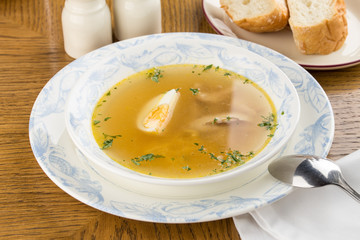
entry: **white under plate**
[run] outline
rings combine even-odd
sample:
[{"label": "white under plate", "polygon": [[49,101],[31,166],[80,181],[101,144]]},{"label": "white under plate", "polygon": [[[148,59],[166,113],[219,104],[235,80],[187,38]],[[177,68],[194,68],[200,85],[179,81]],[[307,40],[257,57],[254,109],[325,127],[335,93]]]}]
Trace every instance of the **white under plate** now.
[{"label": "white under plate", "polygon": [[255,33],[247,31],[239,27],[234,23],[232,21],[220,6],[219,0],[203,0],[203,11],[209,23],[217,33],[228,36],[235,37],[263,45],[277,51],[290,58],[307,69],[325,70],[334,69],[338,69],[353,66],[360,63],[360,9],[358,0],[347,0],[346,3],[347,8],[348,36],[342,48],[337,51],[327,55],[307,55],[301,54],[295,45],[290,28],[288,27],[279,32],[271,33]]},{"label": "white under plate", "polygon": [[146,36],[127,40],[112,44],[92,52],[72,62],[57,73],[46,85],[40,93],[34,105],[30,118],[29,131],[31,147],[39,164],[52,181],[69,194],[80,201],[99,210],[127,218],[145,221],[168,223],[184,223],[216,220],[235,216],[271,203],[285,196],[291,191],[290,187],[275,180],[266,172],[253,181],[236,189],[226,193],[210,197],[193,199],[165,199],[145,196],[125,190],[103,178],[92,169],[86,158],[81,155],[72,142],[65,128],[64,113],[64,107],[68,96],[77,79],[88,69],[102,62],[106,62],[110,66],[117,63],[107,61],[114,52],[120,51],[130,45],[134,46],[143,41],[166,38],[170,40],[174,38],[212,41],[220,44],[232,44],[236,47],[243,47],[268,59],[278,66],[291,80],[295,86],[300,98],[302,112],[299,124],[291,140],[282,154],[304,153],[326,156],[332,143],[334,132],[334,117],[330,103],[324,91],[314,78],[305,70],[293,61],[282,55],[265,47],[246,41],[214,34],[188,33],[168,33],[164,34]]}]

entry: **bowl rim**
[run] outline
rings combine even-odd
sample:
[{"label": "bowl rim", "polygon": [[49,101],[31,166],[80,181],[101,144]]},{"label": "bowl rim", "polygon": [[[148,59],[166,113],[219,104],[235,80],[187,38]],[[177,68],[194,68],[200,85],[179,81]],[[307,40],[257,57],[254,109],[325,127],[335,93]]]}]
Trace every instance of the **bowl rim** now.
[{"label": "bowl rim", "polygon": [[[241,50],[246,52],[250,55],[255,56],[270,65],[271,69],[275,69],[282,77],[282,79],[286,79],[287,84],[291,91],[297,110],[293,126],[287,132],[285,136],[280,143],[273,147],[269,154],[261,158],[257,158],[258,155],[245,164],[239,166],[224,172],[212,175],[202,177],[190,178],[169,178],[153,176],[140,173],[125,167],[118,163],[116,169],[104,162],[100,162],[89,152],[83,146],[76,138],[74,133],[70,125],[69,112],[70,100],[77,93],[74,90],[79,83],[76,83],[69,95],[68,100],[65,104],[65,121],[66,129],[75,145],[81,153],[93,163],[102,168],[115,174],[119,174],[123,177],[140,182],[159,185],[176,186],[180,186],[206,184],[227,180],[241,174],[266,162],[271,160],[281,149],[285,147],[287,143],[295,131],[300,118],[301,109],[299,97],[295,87],[286,74],[278,67],[273,63],[260,55],[240,46],[233,46],[236,48],[241,48]],[[122,42],[130,42],[150,36],[148,35],[121,41]],[[159,34],[152,34],[162,36],[173,35],[177,35],[180,33],[163,33]],[[188,38],[187,40],[195,41],[202,40],[201,38],[193,39]],[[215,35],[217,36],[223,38],[230,38],[221,35]],[[79,81],[85,78],[84,74],[80,77]],[[105,154],[108,159],[115,162],[115,161]],[[105,93],[107,88],[105,88],[100,97]],[[125,77],[116,82],[122,81]],[[91,124],[89,120],[89,125],[91,129]],[[207,35],[214,35],[216,34],[204,34]],[[180,38],[188,35],[180,36]],[[254,82],[263,87],[255,81],[254,81]],[[269,143],[265,148],[271,144]]]}]

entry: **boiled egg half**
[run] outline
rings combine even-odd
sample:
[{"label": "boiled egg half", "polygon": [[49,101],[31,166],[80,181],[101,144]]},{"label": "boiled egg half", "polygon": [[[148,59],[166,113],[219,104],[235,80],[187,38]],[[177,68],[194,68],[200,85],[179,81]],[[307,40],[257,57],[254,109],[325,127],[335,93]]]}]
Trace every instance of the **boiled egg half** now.
[{"label": "boiled egg half", "polygon": [[159,134],[163,132],[168,124],[171,118],[177,102],[181,93],[175,89],[172,89],[167,92],[156,97],[151,101],[147,104],[144,107],[140,112],[138,122],[138,127],[142,130],[151,133]]}]

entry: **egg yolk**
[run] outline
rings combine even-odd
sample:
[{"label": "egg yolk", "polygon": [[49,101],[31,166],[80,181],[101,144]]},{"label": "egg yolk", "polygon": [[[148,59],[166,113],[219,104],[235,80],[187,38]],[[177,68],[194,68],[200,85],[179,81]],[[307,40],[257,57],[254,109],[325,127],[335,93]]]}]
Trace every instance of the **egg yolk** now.
[{"label": "egg yolk", "polygon": [[169,115],[169,105],[167,104],[161,104],[152,110],[146,117],[143,122],[144,127],[148,129],[155,129],[155,131],[159,133],[160,132],[163,130],[165,122],[167,119]]}]

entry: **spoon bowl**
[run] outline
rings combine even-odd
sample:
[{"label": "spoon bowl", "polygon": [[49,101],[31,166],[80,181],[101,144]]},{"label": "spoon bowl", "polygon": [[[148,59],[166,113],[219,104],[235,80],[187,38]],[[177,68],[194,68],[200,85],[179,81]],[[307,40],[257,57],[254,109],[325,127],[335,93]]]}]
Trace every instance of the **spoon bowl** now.
[{"label": "spoon bowl", "polygon": [[332,161],[328,159],[310,155],[287,155],[289,156],[284,156],[275,160],[269,164],[268,169],[269,173],[278,180],[296,187],[305,188],[320,187],[332,184],[340,187],[352,196],[356,200],[360,201],[360,194],[350,187],[343,177],[339,166]]}]

